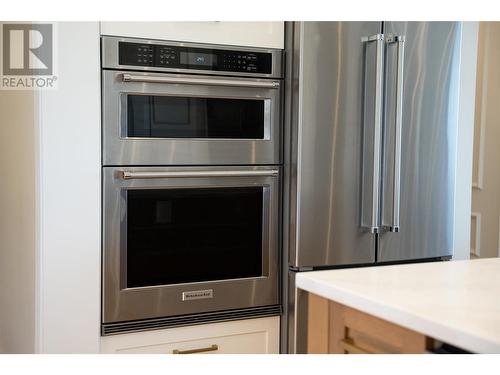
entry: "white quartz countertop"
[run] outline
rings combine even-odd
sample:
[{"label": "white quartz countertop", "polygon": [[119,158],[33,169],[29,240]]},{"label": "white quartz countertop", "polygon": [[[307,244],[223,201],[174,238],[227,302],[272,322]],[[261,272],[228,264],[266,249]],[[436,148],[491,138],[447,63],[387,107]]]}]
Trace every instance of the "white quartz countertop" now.
[{"label": "white quartz countertop", "polygon": [[434,338],[477,353],[500,353],[500,258],[484,259],[367,267],[321,271],[303,272],[297,274],[296,287],[424,334]]}]

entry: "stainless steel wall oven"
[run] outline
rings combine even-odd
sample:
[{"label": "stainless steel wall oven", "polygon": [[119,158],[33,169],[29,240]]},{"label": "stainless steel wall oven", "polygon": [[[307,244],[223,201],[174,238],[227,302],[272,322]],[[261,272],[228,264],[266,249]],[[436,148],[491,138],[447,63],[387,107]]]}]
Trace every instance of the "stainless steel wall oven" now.
[{"label": "stainless steel wall oven", "polygon": [[279,249],[281,157],[281,51],[246,48],[235,50],[227,47],[107,37],[102,38],[103,171],[103,263],[102,312],[103,334],[261,315],[280,314],[280,253]]}]

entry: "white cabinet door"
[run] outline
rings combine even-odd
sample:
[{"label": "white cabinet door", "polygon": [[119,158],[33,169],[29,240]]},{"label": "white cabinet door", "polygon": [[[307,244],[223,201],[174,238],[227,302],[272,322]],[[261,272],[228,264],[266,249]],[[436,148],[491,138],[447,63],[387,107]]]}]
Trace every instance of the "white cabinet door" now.
[{"label": "white cabinet door", "polygon": [[173,354],[177,352],[186,352],[212,354],[279,354],[279,327],[280,321],[279,317],[268,317],[236,321],[206,324],[199,325],[110,336],[101,337],[101,353],[130,354]]},{"label": "white cabinet door", "polygon": [[284,48],[284,22],[101,22],[101,34],[105,35],[179,41],[217,44],[241,46],[247,46],[269,48]]}]

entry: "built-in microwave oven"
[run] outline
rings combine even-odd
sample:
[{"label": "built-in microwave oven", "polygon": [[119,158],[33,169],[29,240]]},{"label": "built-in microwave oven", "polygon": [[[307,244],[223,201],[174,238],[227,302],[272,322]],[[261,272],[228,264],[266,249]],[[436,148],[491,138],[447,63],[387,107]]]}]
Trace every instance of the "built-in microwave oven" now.
[{"label": "built-in microwave oven", "polygon": [[103,162],[104,166],[125,165],[226,165],[277,164],[281,163],[280,142],[281,134],[282,50],[240,47],[216,46],[112,37],[102,37],[102,54]]}]

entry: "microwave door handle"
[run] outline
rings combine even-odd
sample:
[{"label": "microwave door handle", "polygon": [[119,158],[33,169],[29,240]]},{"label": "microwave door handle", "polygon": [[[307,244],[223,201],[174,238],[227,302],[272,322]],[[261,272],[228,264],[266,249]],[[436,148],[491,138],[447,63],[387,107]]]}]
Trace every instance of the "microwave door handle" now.
[{"label": "microwave door handle", "polygon": [[217,86],[236,87],[260,88],[277,89],[281,86],[279,81],[268,81],[246,80],[235,78],[230,79],[212,78],[188,77],[163,76],[153,75],[136,75],[125,73],[120,74],[123,82],[157,83],[168,84],[178,84],[201,85]]},{"label": "microwave door handle", "polygon": [[119,172],[119,177],[125,180],[136,179],[150,179],[173,178],[192,178],[215,177],[244,177],[267,176],[278,176],[280,170],[276,169],[270,169],[268,170],[233,170],[211,171],[163,171],[159,172],[151,171],[137,172],[124,170]]}]

